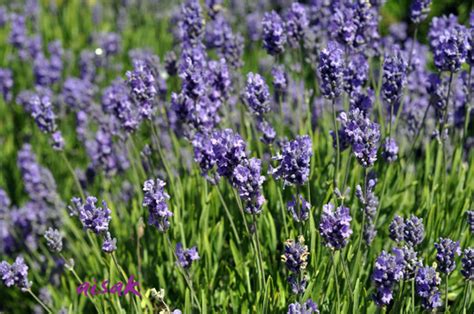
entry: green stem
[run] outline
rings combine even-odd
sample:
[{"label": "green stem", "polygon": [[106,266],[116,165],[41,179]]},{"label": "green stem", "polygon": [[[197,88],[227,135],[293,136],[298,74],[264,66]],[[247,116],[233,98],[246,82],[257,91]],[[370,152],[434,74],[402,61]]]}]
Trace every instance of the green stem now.
[{"label": "green stem", "polygon": [[336,313],[340,312],[338,311],[339,307],[338,307],[340,303],[340,298],[339,285],[337,271],[337,266],[334,260],[334,252],[331,252],[331,257],[333,266],[333,270],[334,274],[336,287],[337,299],[337,309]]},{"label": "green stem", "polygon": [[351,278],[349,275],[348,267],[342,254],[342,252],[340,252],[340,257],[343,268],[344,274],[345,272],[346,279],[349,285],[350,291],[349,295],[351,299],[352,302],[354,302],[354,298],[353,294],[354,292]]},{"label": "green stem", "polygon": [[83,200],[85,199],[85,195],[81,185],[74,170],[69,162],[69,161],[64,151],[63,152],[62,150],[61,155],[67,167],[71,173],[71,175],[72,175],[77,188],[80,195]]},{"label": "green stem", "polygon": [[448,288],[449,274],[446,274],[445,283],[445,311],[443,312],[448,313]]},{"label": "green stem", "polygon": [[26,289],[26,291],[42,306],[47,313],[52,313],[52,311],[32,292],[30,288]]},{"label": "green stem", "polygon": [[264,269],[263,265],[263,261],[260,244],[258,232],[258,226],[256,216],[255,214],[251,216],[253,216],[253,220],[255,228],[255,234],[254,232],[256,245],[257,251],[257,257],[260,267],[261,275],[260,273],[262,284],[262,286],[265,290],[265,278],[266,278]]},{"label": "green stem", "polygon": [[232,228],[233,232],[238,244],[240,245],[241,243],[241,241],[236,228],[231,214],[227,205],[225,201],[218,185],[216,185],[216,189],[220,199],[223,206]]},{"label": "green stem", "polygon": [[338,129],[337,123],[337,119],[335,105],[335,100],[333,97],[332,102],[332,108],[333,122],[335,131],[336,143],[336,166],[333,179],[334,189],[337,188],[337,177],[339,172],[340,162],[340,147]]}]

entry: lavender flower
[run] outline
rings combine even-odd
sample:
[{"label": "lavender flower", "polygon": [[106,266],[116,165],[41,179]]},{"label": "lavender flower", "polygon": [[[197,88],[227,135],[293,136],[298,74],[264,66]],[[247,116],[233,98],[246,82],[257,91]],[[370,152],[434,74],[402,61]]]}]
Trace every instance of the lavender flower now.
[{"label": "lavender flower", "polygon": [[304,275],[302,279],[300,275],[301,274],[296,274],[294,273],[289,276],[287,280],[290,286],[291,290],[292,293],[296,295],[300,295],[304,294],[308,281],[308,277]]},{"label": "lavender flower", "polygon": [[455,269],[456,265],[454,258],[455,254],[461,255],[461,250],[459,245],[459,241],[455,242],[450,239],[446,238],[440,238],[438,243],[435,243],[434,245],[437,251],[436,259],[437,259],[440,272],[447,274],[449,274]]},{"label": "lavender flower", "polygon": [[343,52],[335,42],[329,42],[327,48],[323,49],[320,54],[319,67],[319,74],[321,78],[321,87],[323,96],[330,99],[334,99],[338,97],[341,93],[343,85],[344,71],[344,67]]},{"label": "lavender flower", "polygon": [[61,97],[65,104],[76,110],[83,110],[89,112],[93,104],[94,92],[95,92],[94,85],[90,81],[71,77],[64,82]]},{"label": "lavender flower", "polygon": [[112,238],[110,234],[110,232],[106,232],[102,246],[102,251],[106,253],[110,253],[114,252],[117,248],[116,244],[117,240],[116,238]]},{"label": "lavender flower", "polygon": [[222,47],[220,52],[220,56],[224,58],[229,66],[235,69],[242,67],[243,63],[242,59],[244,51],[244,39],[240,33],[225,33],[226,36],[223,47]]},{"label": "lavender flower", "polygon": [[309,24],[309,21],[307,17],[305,7],[301,4],[297,2],[293,2],[290,7],[285,17],[286,19],[285,23],[285,27],[289,43],[293,47],[298,48],[298,45],[303,38],[305,31]]},{"label": "lavender flower", "polygon": [[413,247],[417,246],[419,244],[423,241],[425,235],[424,232],[423,219],[417,217],[413,215],[412,214],[410,218],[405,220],[404,233],[404,239],[406,243]]},{"label": "lavender flower", "polygon": [[12,71],[9,69],[0,68],[0,92],[1,92],[3,96],[3,101],[8,102],[12,100],[12,95],[11,91],[13,86],[13,78]]},{"label": "lavender flower", "polygon": [[410,18],[413,23],[418,24],[419,24],[426,19],[430,11],[431,0],[414,0],[411,2],[410,9]]},{"label": "lavender flower", "polygon": [[401,54],[401,52],[397,50],[394,54],[386,54],[383,65],[383,72],[382,93],[384,100],[391,106],[398,104],[401,98],[403,89],[406,79],[406,69],[407,65]]},{"label": "lavender flower", "polygon": [[461,260],[462,264],[462,268],[461,272],[465,279],[470,281],[474,281],[474,249],[472,248],[468,248],[464,250],[463,258]]},{"label": "lavender flower", "polygon": [[285,246],[283,256],[282,254],[281,259],[285,264],[289,271],[296,274],[300,274],[304,270],[305,270],[308,262],[307,261],[309,254],[308,247],[304,244],[305,240],[303,236],[299,236],[297,242],[292,239],[285,241]]},{"label": "lavender flower", "polygon": [[260,117],[258,118],[257,119],[257,123],[256,127],[258,131],[262,133],[262,135],[260,139],[263,143],[268,144],[270,144],[274,142],[276,135],[276,133],[271,124],[264,119]]},{"label": "lavender flower", "polygon": [[173,212],[169,211],[167,201],[170,197],[169,196],[164,189],[166,183],[159,179],[154,180],[149,180],[145,181],[143,191],[145,192],[144,195],[143,206],[148,207],[149,212],[149,216],[148,223],[154,226],[161,232],[166,232],[170,225],[169,218],[173,216]]},{"label": "lavender flower", "polygon": [[50,227],[45,233],[44,236],[45,239],[49,250],[54,253],[59,253],[61,252],[63,247],[62,236],[58,229],[54,229]]},{"label": "lavender flower", "polygon": [[344,83],[344,89],[347,93],[351,94],[355,90],[362,88],[365,84],[367,82],[369,70],[369,66],[368,62],[366,58],[363,54],[356,54],[351,57],[346,68],[345,67],[343,71]]},{"label": "lavender flower", "polygon": [[137,129],[142,119],[138,109],[130,98],[129,91],[124,82],[120,80],[115,80],[112,84],[104,90],[102,97],[102,107],[105,112],[113,114],[121,124],[125,131],[132,132]]},{"label": "lavender flower", "polygon": [[378,258],[377,258],[372,276],[372,281],[373,281],[377,291],[373,295],[373,299],[378,306],[386,306],[390,304],[393,298],[393,291],[396,283],[403,279],[404,262],[400,255],[397,254],[393,255],[382,251]]},{"label": "lavender flower", "polygon": [[401,243],[404,239],[404,234],[405,222],[403,218],[397,215],[396,215],[392,221],[389,226],[389,235],[391,239],[398,243]]},{"label": "lavender flower", "polygon": [[288,89],[288,79],[287,75],[284,70],[283,66],[274,66],[271,71],[273,79],[273,84],[275,96],[275,101],[280,101],[284,100],[286,93],[287,95]]},{"label": "lavender flower", "polygon": [[268,86],[264,80],[259,74],[255,74],[251,72],[247,75],[247,82],[245,96],[247,105],[248,105],[253,113],[258,116],[262,115],[270,111],[270,95]]},{"label": "lavender flower", "polygon": [[469,226],[470,232],[474,234],[474,211],[468,211],[466,212],[467,216],[467,222]]},{"label": "lavender flower", "polygon": [[305,135],[306,136],[297,136],[293,141],[282,143],[282,153],[272,158],[280,163],[277,168],[269,170],[275,179],[283,179],[283,185],[303,185],[308,180],[310,172],[310,162],[312,154],[312,143],[309,136]]},{"label": "lavender flower", "polygon": [[366,244],[370,245],[375,237],[376,233],[374,222],[379,201],[375,193],[375,186],[378,180],[374,179],[370,179],[367,183],[366,191],[364,193],[360,185],[356,185],[356,195],[359,200],[362,204],[365,217],[364,231],[363,233]]},{"label": "lavender flower", "polygon": [[397,160],[398,151],[399,149],[395,140],[396,139],[390,138],[386,138],[384,143],[383,146],[382,157],[387,161],[391,163]]},{"label": "lavender flower", "polygon": [[28,108],[31,115],[34,119],[40,130],[45,133],[53,133],[56,129],[56,117],[53,111],[53,107],[50,96],[47,94],[33,94],[29,99]]},{"label": "lavender flower", "polygon": [[95,39],[96,44],[104,51],[106,56],[110,56],[118,54],[119,51],[121,46],[121,40],[120,35],[117,34],[112,32],[103,32],[105,33],[100,33],[96,34]]},{"label": "lavender flower", "polygon": [[414,278],[416,269],[422,266],[422,262],[420,258],[418,258],[417,253],[412,247],[408,246],[404,246],[401,248],[394,248],[393,250],[394,254],[403,257],[403,276],[404,280],[410,280]]},{"label": "lavender flower", "polygon": [[181,18],[179,24],[180,29],[181,39],[184,43],[194,45],[198,43],[201,39],[204,31],[204,20],[201,7],[198,0],[187,0],[181,7]]},{"label": "lavender flower", "polygon": [[0,264],[0,276],[5,286],[10,287],[15,286],[21,289],[29,289],[31,286],[31,282],[29,282],[27,277],[28,275],[28,267],[25,263],[23,257],[18,256],[13,264],[10,265],[7,261],[2,261]]},{"label": "lavender flower", "polygon": [[422,298],[422,306],[426,309],[431,310],[441,306],[442,305],[441,300],[439,289],[438,287],[441,281],[436,270],[432,267],[420,267],[417,271],[415,279],[415,284],[417,295]]},{"label": "lavender flower", "polygon": [[284,24],[281,18],[274,10],[269,13],[265,13],[262,21],[263,35],[263,45],[266,50],[270,55],[275,56],[280,54],[284,52],[284,47],[287,41],[287,37],[285,29]]},{"label": "lavender flower", "polygon": [[184,249],[181,243],[179,241],[176,245],[176,249],[175,252],[177,259],[177,264],[184,269],[186,269],[190,268],[193,262],[200,259],[200,257],[198,253],[197,247],[195,246],[189,249]]},{"label": "lavender flower", "polygon": [[164,60],[164,66],[166,71],[169,76],[173,76],[177,74],[178,70],[177,65],[177,58],[176,54],[172,51],[170,51],[166,53]]},{"label": "lavender flower", "polygon": [[350,226],[350,223],[352,219],[350,215],[350,211],[348,207],[340,206],[335,210],[334,206],[331,202],[323,206],[323,212],[320,220],[319,229],[320,233],[323,238],[326,245],[328,247],[335,250],[339,250],[346,246],[348,239],[352,233],[352,230]]},{"label": "lavender flower", "polygon": [[461,67],[462,64],[466,61],[467,53],[470,48],[467,29],[463,26],[456,23],[456,24],[449,28],[444,30],[437,36],[432,45],[435,66],[441,71],[457,72]]},{"label": "lavender flower", "polygon": [[226,129],[213,132],[212,136],[213,150],[215,155],[217,170],[219,176],[230,178],[233,174],[235,169],[241,162],[247,158],[246,153],[246,143],[239,134],[235,133],[230,129]]},{"label": "lavender flower", "polygon": [[58,204],[59,200],[59,197],[56,191],[56,183],[50,171],[39,164],[30,144],[24,144],[18,153],[17,160],[17,164],[21,174],[26,191],[31,199],[37,201],[45,202],[48,204]]},{"label": "lavender flower", "polygon": [[96,207],[97,198],[92,196],[88,196],[85,205],[81,203],[78,207],[78,212],[79,218],[84,228],[90,230],[96,234],[100,234],[105,233],[109,230],[109,223],[111,219],[111,210],[107,207],[107,203],[104,201],[102,201],[102,207]]},{"label": "lavender flower", "polygon": [[245,203],[245,209],[247,213],[256,215],[261,213],[261,208],[265,200],[265,199],[261,192],[262,187],[265,177],[261,175],[261,160],[256,158],[252,158],[240,164],[234,169],[231,181],[233,185],[237,190],[241,198]]},{"label": "lavender flower", "polygon": [[311,206],[309,202],[304,199],[303,195],[299,194],[301,195],[298,195],[298,200],[296,200],[294,196],[291,201],[287,202],[287,208],[288,212],[292,215],[294,221],[298,223],[306,221],[309,217]]},{"label": "lavender flower", "polygon": [[208,64],[209,75],[208,79],[210,87],[210,99],[214,101],[224,101],[228,99],[231,89],[231,82],[230,75],[227,64],[224,58],[217,61],[212,60]]},{"label": "lavender flower", "polygon": [[155,85],[155,78],[151,70],[145,61],[139,59],[134,61],[134,70],[126,72],[127,79],[127,83],[130,89],[131,96],[137,101],[141,116],[147,119],[150,119],[153,112],[153,99],[157,93],[157,89]]},{"label": "lavender flower", "polygon": [[16,49],[21,49],[25,48],[27,40],[27,32],[26,28],[25,17],[21,15],[13,14],[11,17],[11,31],[9,37],[9,43],[13,45]]},{"label": "lavender flower", "polygon": [[308,299],[305,303],[302,304],[298,302],[293,303],[289,304],[287,313],[290,314],[310,314],[314,313],[319,314],[318,306],[317,305],[312,299]]},{"label": "lavender flower", "polygon": [[365,113],[358,108],[352,108],[349,112],[349,117],[343,111],[339,116],[342,126],[340,133],[340,141],[343,148],[348,144],[352,145],[352,150],[358,161],[363,167],[367,168],[373,166],[373,165],[377,159],[377,151],[380,138],[380,128],[378,124],[371,121],[365,114]]}]

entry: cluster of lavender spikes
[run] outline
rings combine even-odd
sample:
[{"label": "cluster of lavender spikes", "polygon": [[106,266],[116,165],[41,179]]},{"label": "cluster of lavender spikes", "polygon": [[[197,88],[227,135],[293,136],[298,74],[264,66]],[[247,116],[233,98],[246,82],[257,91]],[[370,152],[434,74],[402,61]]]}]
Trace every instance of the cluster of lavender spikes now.
[{"label": "cluster of lavender spikes", "polygon": [[401,216],[395,216],[389,227],[389,234],[391,239],[398,243],[403,241],[412,247],[415,247],[420,244],[423,240],[425,235],[424,231],[423,220],[413,215],[408,219],[404,220]]},{"label": "cluster of lavender spikes", "polygon": [[31,288],[31,283],[28,279],[28,267],[25,263],[23,257],[18,256],[14,263],[10,264],[4,260],[0,264],[0,277],[2,280],[4,285],[8,287],[15,286],[23,290]]},{"label": "cluster of lavender spikes", "polygon": [[340,206],[336,209],[332,203],[327,203],[329,204],[324,205],[319,225],[319,231],[327,247],[328,247],[334,250],[339,250],[345,247],[348,242],[348,238],[352,235],[352,230],[350,224],[352,219],[350,215],[350,211],[348,207]]}]

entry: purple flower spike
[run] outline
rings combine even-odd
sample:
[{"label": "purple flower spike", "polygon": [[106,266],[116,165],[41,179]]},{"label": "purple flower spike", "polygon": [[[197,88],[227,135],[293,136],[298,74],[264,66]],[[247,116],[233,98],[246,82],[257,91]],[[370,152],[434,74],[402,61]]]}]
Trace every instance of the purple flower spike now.
[{"label": "purple flower spike", "polygon": [[270,55],[275,56],[283,53],[285,49],[285,45],[287,41],[287,37],[285,29],[284,24],[280,16],[274,11],[265,13],[262,23],[263,31],[263,45],[266,50]]},{"label": "purple flower spike", "polygon": [[383,251],[379,256],[376,261],[372,276],[372,281],[373,281],[377,291],[373,295],[373,299],[378,306],[386,306],[390,304],[393,299],[393,290],[396,283],[403,279],[404,262],[402,257],[398,254],[393,255]]},{"label": "purple flower spike", "polygon": [[335,250],[339,250],[345,247],[348,242],[348,239],[352,233],[350,223],[352,219],[350,215],[350,210],[348,207],[340,206],[335,211],[334,205],[330,203],[323,206],[323,211],[320,222],[319,226],[319,230],[321,235],[322,236],[327,247]]},{"label": "purple flower spike", "polygon": [[149,216],[148,223],[154,226],[161,232],[166,232],[170,226],[169,218],[173,216],[173,214],[168,208],[167,200],[170,198],[164,189],[166,183],[159,179],[154,180],[149,180],[145,181],[143,191],[145,192],[144,195],[143,206],[148,207],[149,212]]},{"label": "purple flower spike", "polygon": [[468,248],[464,250],[462,260],[461,259],[462,264],[462,268],[461,272],[465,279],[470,281],[474,281],[474,248]]},{"label": "purple flower spike", "polygon": [[311,206],[309,202],[304,199],[303,195],[299,194],[301,195],[298,195],[298,200],[296,200],[294,196],[292,200],[287,203],[287,207],[288,211],[292,216],[295,222],[299,223],[302,222],[306,221],[309,217]]},{"label": "purple flower spike", "polygon": [[467,222],[469,226],[470,232],[474,234],[474,211],[467,211]]},{"label": "purple flower spike", "polygon": [[2,93],[4,101],[8,102],[12,100],[12,95],[11,91],[13,87],[13,77],[12,72],[10,69],[6,69],[0,68],[0,92]]},{"label": "purple flower spike", "polygon": [[420,267],[417,271],[415,279],[415,288],[418,296],[422,298],[422,306],[428,310],[432,310],[442,305],[441,298],[439,290],[439,285],[441,281],[436,270],[432,267]]},{"label": "purple flower spike", "polygon": [[312,313],[318,314],[320,313],[317,305],[312,299],[308,299],[305,303],[302,304],[298,302],[293,303],[289,304],[287,314],[314,314]]},{"label": "purple flower spike", "polygon": [[85,204],[81,204],[78,209],[79,213],[79,218],[84,228],[90,230],[96,234],[101,234],[107,232],[109,229],[109,223],[111,219],[111,210],[107,207],[107,203],[104,201],[102,201],[102,207],[96,207],[97,198],[92,196],[88,196]]},{"label": "purple flower spike", "polygon": [[418,24],[425,20],[427,17],[430,11],[431,0],[413,0],[410,6],[410,18],[413,23]]},{"label": "purple flower spike", "polygon": [[0,276],[5,286],[10,287],[15,286],[23,290],[30,288],[32,283],[28,281],[28,267],[25,263],[23,257],[18,256],[13,264],[10,265],[7,261],[3,261],[0,264]]},{"label": "purple flower spike", "polygon": [[199,254],[198,253],[197,247],[195,246],[189,249],[184,249],[182,245],[183,244],[179,242],[176,244],[176,248],[175,253],[177,257],[177,264],[181,267],[185,269],[186,269],[190,268],[193,262],[199,260],[200,258]]},{"label": "purple flower spike", "polygon": [[305,270],[308,262],[308,258],[309,254],[308,247],[304,244],[305,240],[303,236],[299,236],[297,242],[292,239],[285,241],[285,247],[283,255],[282,254],[281,259],[285,264],[289,271],[296,274],[300,274],[304,270]]},{"label": "purple flower spike", "polygon": [[279,163],[278,167],[270,170],[275,179],[282,179],[284,185],[303,185],[308,180],[310,172],[310,162],[312,154],[312,143],[309,136],[305,135],[306,136],[299,136],[294,140],[282,143],[282,150],[281,154],[273,157],[273,159],[278,161]]},{"label": "purple flower spike", "polygon": [[270,95],[268,86],[264,80],[259,74],[249,73],[247,76],[247,82],[245,96],[247,104],[255,115],[260,116],[270,111]]},{"label": "purple flower spike", "polygon": [[320,52],[319,69],[319,74],[321,78],[321,87],[323,96],[329,99],[335,99],[341,94],[343,85],[344,71],[344,65],[343,52],[337,44],[331,41],[326,48]]},{"label": "purple flower spike", "polygon": [[397,160],[398,151],[399,149],[395,139],[391,138],[386,138],[386,139],[383,145],[382,157],[387,161],[391,163]]},{"label": "purple flower spike", "polygon": [[438,260],[439,271],[446,274],[450,274],[454,270],[456,266],[454,259],[455,255],[460,255],[461,251],[459,241],[455,242],[450,239],[446,238],[440,238],[438,243],[435,243],[434,245],[437,251],[436,259]]},{"label": "purple flower spike", "polygon": [[414,247],[420,244],[423,240],[425,235],[424,230],[423,219],[417,217],[413,215],[412,214],[410,218],[405,220],[404,233],[404,239],[406,243],[413,247]]},{"label": "purple flower spike", "polygon": [[305,8],[303,5],[297,2],[293,2],[290,7],[285,17],[286,18],[285,25],[286,30],[289,42],[292,47],[298,48],[299,43],[303,39],[304,33],[309,24],[309,20],[308,20]]},{"label": "purple flower spike", "polygon": [[265,200],[265,199],[261,191],[263,182],[265,181],[265,177],[261,175],[261,160],[256,158],[252,158],[240,164],[234,169],[231,181],[233,186],[236,188],[241,198],[245,203],[245,211],[250,214],[257,215],[261,213],[261,208]]}]

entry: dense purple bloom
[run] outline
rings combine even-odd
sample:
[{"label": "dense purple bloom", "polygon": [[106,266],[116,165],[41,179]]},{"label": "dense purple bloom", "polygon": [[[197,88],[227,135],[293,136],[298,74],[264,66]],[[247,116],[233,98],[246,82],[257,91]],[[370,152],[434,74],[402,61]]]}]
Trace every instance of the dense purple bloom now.
[{"label": "dense purple bloom", "polygon": [[293,303],[289,304],[287,314],[310,314],[314,313],[318,314],[320,313],[317,305],[312,299],[308,299],[305,303],[302,304],[298,302]]},{"label": "dense purple bloom", "polygon": [[262,77],[258,74],[259,73],[255,74],[251,72],[247,75],[247,83],[246,87],[245,96],[246,102],[252,112],[258,116],[262,115],[270,111],[270,95],[268,86]]},{"label": "dense purple bloom", "polygon": [[127,153],[124,147],[120,145],[124,143],[115,143],[113,140],[113,133],[102,125],[96,133],[94,139],[86,142],[86,149],[89,156],[95,169],[102,169],[107,176],[112,176],[118,172],[127,169],[129,166],[129,162],[127,157]]},{"label": "dense purple bloom", "polygon": [[8,102],[12,100],[12,95],[11,91],[13,86],[13,78],[12,71],[9,69],[0,68],[0,91],[2,94],[3,98],[5,102]]},{"label": "dense purple bloom", "polygon": [[304,270],[305,270],[308,262],[308,258],[309,254],[308,248],[305,244],[304,245],[305,241],[303,236],[299,236],[297,242],[292,239],[286,240],[284,246],[285,246],[283,256],[282,254],[281,258],[284,263],[289,271],[296,274],[300,274]]},{"label": "dense purple bloom", "polygon": [[61,233],[56,229],[50,228],[45,232],[44,237],[49,250],[54,253],[59,253],[62,251],[63,245],[62,237]]},{"label": "dense purple bloom", "polygon": [[56,118],[55,114],[53,110],[53,106],[50,95],[46,94],[34,93],[28,100],[27,109],[30,113],[33,118],[41,131],[45,133],[53,133],[56,129]]},{"label": "dense purple bloom", "polygon": [[404,264],[402,256],[394,252],[394,255],[382,251],[382,253],[377,258],[372,275],[372,280],[376,288],[376,293],[373,294],[373,299],[378,306],[386,306],[390,304],[393,298],[393,291],[396,283],[403,279],[403,274]]},{"label": "dense purple bloom", "polygon": [[276,132],[270,123],[263,118],[259,117],[257,120],[257,124],[256,127],[258,131],[262,133],[262,135],[260,139],[263,143],[268,144],[270,144],[274,142],[276,136]]},{"label": "dense purple bloom", "polygon": [[149,216],[148,223],[154,226],[161,232],[166,232],[170,225],[169,218],[173,216],[173,214],[168,208],[167,200],[169,199],[169,196],[164,189],[166,183],[159,179],[154,180],[149,180],[145,181],[143,191],[145,192],[144,195],[143,206],[148,207],[149,212]]},{"label": "dense purple bloom", "polygon": [[224,58],[229,66],[235,69],[240,68],[243,64],[243,59],[242,59],[244,51],[244,39],[240,33],[225,33],[224,35],[226,36],[223,47],[222,47],[220,52],[220,56]]},{"label": "dense purple bloom", "polygon": [[228,38],[232,32],[230,25],[227,20],[223,14],[219,14],[214,19],[210,21],[206,24],[205,41],[207,48],[221,48],[225,45],[226,38]]},{"label": "dense purple bloom", "polygon": [[474,10],[472,10],[470,14],[470,20],[469,18],[470,24],[469,32],[468,36],[470,49],[469,48],[467,59],[467,63],[471,65],[471,66],[474,65]]},{"label": "dense purple bloom", "polygon": [[404,246],[401,248],[394,248],[393,250],[395,254],[403,257],[403,276],[404,280],[410,280],[414,278],[416,269],[422,266],[422,262],[420,258],[418,258],[417,253],[412,247],[408,246]]},{"label": "dense purple bloom", "polygon": [[29,289],[31,286],[31,282],[29,282],[27,277],[28,275],[28,267],[25,263],[23,257],[18,256],[15,261],[15,262],[10,265],[7,261],[2,261],[0,264],[0,276],[5,286],[10,287],[15,286],[22,289]]},{"label": "dense purple bloom", "polygon": [[352,233],[350,223],[352,219],[350,215],[350,210],[348,207],[340,206],[335,210],[333,203],[329,203],[323,206],[323,212],[320,220],[319,229],[320,233],[323,238],[326,245],[332,249],[339,250],[346,246],[348,239]]},{"label": "dense purple bloom", "polygon": [[417,295],[422,298],[422,306],[426,309],[431,310],[438,307],[442,306],[440,293],[438,288],[441,281],[436,270],[432,267],[420,267],[417,271],[415,279],[415,284]]},{"label": "dense purple bloom", "polygon": [[113,252],[117,249],[116,245],[117,239],[112,237],[110,234],[110,232],[106,232],[102,246],[102,251],[106,253],[111,253]]},{"label": "dense purple bloom", "polygon": [[198,0],[189,0],[182,4],[181,9],[181,16],[179,24],[180,30],[181,40],[186,44],[196,45],[201,39],[204,32],[204,20],[201,7]]},{"label": "dense purple bloom", "polygon": [[106,32],[102,33],[96,34],[95,39],[97,45],[101,48],[102,48],[105,53],[106,56],[110,56],[118,54],[119,51],[121,46],[121,40],[120,36],[116,33],[110,32]]},{"label": "dense purple bloom", "polygon": [[200,259],[200,257],[198,253],[197,247],[195,246],[189,249],[184,249],[182,245],[179,241],[176,245],[175,253],[177,258],[177,264],[184,269],[186,269],[190,268],[193,262]]},{"label": "dense purple bloom", "polygon": [[335,6],[334,12],[330,16],[330,22],[328,26],[329,33],[340,43],[349,47],[350,48],[359,50],[368,44],[372,44],[379,39],[378,26],[378,10],[370,4],[369,1],[341,1],[340,6]]},{"label": "dense purple bloom", "polygon": [[343,85],[344,71],[344,64],[343,53],[339,46],[335,42],[330,42],[326,48],[320,52],[319,69],[319,73],[321,80],[321,87],[323,96],[330,99],[334,99],[338,97],[341,93]]},{"label": "dense purple bloom", "polygon": [[289,43],[294,47],[299,47],[298,45],[303,38],[305,31],[309,24],[309,21],[307,17],[305,7],[301,4],[297,2],[293,2],[287,12],[285,16],[285,27]]},{"label": "dense purple bloom", "polygon": [[9,43],[13,45],[16,49],[21,49],[25,48],[27,40],[27,32],[26,28],[25,17],[21,15],[13,14],[11,17],[11,31],[9,37]]},{"label": "dense purple bloom", "polygon": [[131,95],[136,102],[137,102],[140,113],[145,119],[150,119],[153,112],[153,99],[157,93],[157,89],[155,85],[155,78],[151,70],[145,61],[139,59],[134,61],[134,70],[126,72],[128,86],[129,86]]},{"label": "dense purple bloom", "polygon": [[472,248],[468,248],[464,250],[462,259],[461,260],[462,264],[462,268],[461,272],[465,279],[470,281],[474,281],[474,249]]},{"label": "dense purple bloom", "polygon": [[287,41],[287,37],[283,21],[279,15],[275,11],[271,11],[264,14],[262,22],[263,34],[263,45],[266,50],[270,55],[275,56],[280,54],[284,52],[285,47],[284,47]]},{"label": "dense purple bloom", "polygon": [[283,66],[274,66],[271,71],[273,79],[273,84],[275,96],[275,100],[277,101],[281,101],[285,98],[284,97],[288,91],[288,79],[287,72],[286,74]]},{"label": "dense purple bloom", "polygon": [[294,196],[292,200],[287,203],[287,208],[288,212],[292,215],[294,221],[299,223],[302,222],[306,221],[309,217],[311,206],[309,202],[304,199],[303,195],[299,194],[298,197],[297,195],[298,199],[297,201]]},{"label": "dense purple bloom", "polygon": [[230,178],[233,174],[235,169],[241,162],[247,158],[246,151],[246,143],[239,134],[235,133],[230,129],[223,130],[213,131],[211,139],[215,156],[217,168],[217,171],[220,176]]},{"label": "dense purple bloom", "polygon": [[378,124],[370,120],[363,111],[358,108],[352,108],[349,112],[349,116],[344,112],[341,113],[339,117],[342,127],[339,134],[340,140],[343,144],[343,148],[348,144],[352,145],[352,150],[358,161],[363,167],[367,168],[373,166],[373,165],[377,159],[377,151],[380,138],[380,128]]},{"label": "dense purple bloom", "polygon": [[96,234],[101,234],[106,233],[109,229],[109,225],[111,218],[111,210],[107,207],[107,203],[104,201],[102,201],[102,207],[96,207],[97,198],[92,196],[88,196],[86,200],[85,204],[81,202],[78,206],[78,215],[81,222],[84,228],[90,230]]},{"label": "dense purple bloom", "polygon": [[392,54],[386,54],[383,65],[383,76],[382,91],[383,99],[391,106],[398,104],[402,96],[403,87],[406,81],[406,71],[407,65],[401,54],[401,52],[397,50]]},{"label": "dense purple bloom", "polygon": [[459,245],[459,241],[455,242],[450,239],[446,238],[440,238],[438,243],[435,243],[434,245],[437,251],[436,259],[438,260],[439,271],[446,274],[450,274],[455,268],[456,264],[454,260],[455,254],[459,256],[461,254],[461,250]]},{"label": "dense purple bloom", "polygon": [[466,61],[467,53],[470,48],[468,31],[464,26],[457,23],[455,16],[453,19],[450,15],[449,19],[445,17],[439,18],[442,20],[433,20],[429,34],[431,47],[433,51],[435,66],[441,71],[457,72],[461,67],[462,64]]},{"label": "dense purple bloom", "polygon": [[404,233],[405,223],[404,219],[400,216],[396,215],[391,223],[390,222],[389,229],[389,235],[391,239],[398,243],[401,243],[404,239]]},{"label": "dense purple bloom", "polygon": [[61,95],[62,99],[67,105],[76,110],[83,110],[89,112],[93,102],[94,94],[94,85],[90,81],[71,77],[64,82],[62,91]]},{"label": "dense purple bloom", "polygon": [[296,295],[301,295],[305,292],[308,281],[308,277],[303,275],[302,279],[300,275],[301,274],[294,273],[290,274],[287,280],[290,286],[291,292]]},{"label": "dense purple bloom", "polygon": [[431,0],[412,0],[410,7],[410,18],[413,23],[418,24],[425,20],[427,17],[430,11]]},{"label": "dense purple bloom", "polygon": [[405,220],[404,233],[404,239],[406,243],[413,247],[417,246],[419,244],[423,241],[425,235],[424,230],[423,219],[417,217],[411,214],[410,218]]},{"label": "dense purple bloom", "polygon": [[343,72],[344,80],[344,90],[350,94],[351,92],[364,86],[368,78],[369,69],[369,65],[367,59],[363,54],[359,53],[351,57],[346,68],[345,67]]},{"label": "dense purple bloom", "polygon": [[474,234],[474,211],[467,211],[466,213],[467,217],[467,221],[470,231],[470,232]]},{"label": "dense purple bloom", "polygon": [[363,209],[365,217],[365,225],[363,226],[364,230],[363,233],[364,239],[367,245],[371,244],[376,235],[375,224],[374,220],[375,220],[376,213],[379,203],[378,197],[375,194],[375,186],[378,180],[374,179],[369,179],[367,183],[366,191],[363,191],[361,186],[359,185],[356,186],[356,195],[359,200],[363,206]]},{"label": "dense purple bloom", "polygon": [[225,101],[229,96],[231,89],[231,83],[230,75],[227,64],[224,58],[217,61],[212,60],[208,64],[209,75],[208,78],[208,82],[210,86],[210,94],[209,96],[212,101]]},{"label": "dense purple bloom", "polygon": [[113,115],[118,119],[125,131],[132,132],[137,129],[141,121],[141,117],[138,110],[135,106],[134,102],[130,98],[129,91],[125,83],[121,80],[117,80],[104,90],[102,97],[102,107],[105,112],[114,114]]},{"label": "dense purple bloom", "polygon": [[265,200],[265,199],[261,191],[263,182],[265,181],[265,177],[261,175],[261,160],[256,158],[252,158],[245,161],[235,167],[232,176],[232,184],[237,190],[241,198],[244,202],[246,212],[253,215],[261,213],[261,208]]},{"label": "dense purple bloom", "polygon": [[397,160],[398,155],[398,151],[399,149],[395,139],[391,138],[386,138],[384,144],[383,143],[382,157],[387,161],[391,163]]},{"label": "dense purple bloom", "polygon": [[271,169],[271,173],[275,179],[282,179],[284,185],[303,185],[308,180],[310,172],[310,164],[312,153],[312,143],[309,136],[305,135],[306,136],[298,136],[292,141],[286,141],[281,144],[282,153],[272,158],[280,163],[275,169]]},{"label": "dense purple bloom", "polygon": [[366,93],[364,93],[361,89],[357,89],[353,90],[350,94],[350,106],[349,111],[351,111],[357,108],[366,116],[369,117],[373,107],[373,102],[375,94],[373,90],[369,88],[368,88]]},{"label": "dense purple bloom", "polygon": [[30,144],[24,144],[22,148],[18,153],[17,160],[17,164],[21,174],[26,191],[32,200],[43,201],[50,204],[57,204],[59,197],[56,191],[56,183],[50,171],[39,164]]}]

